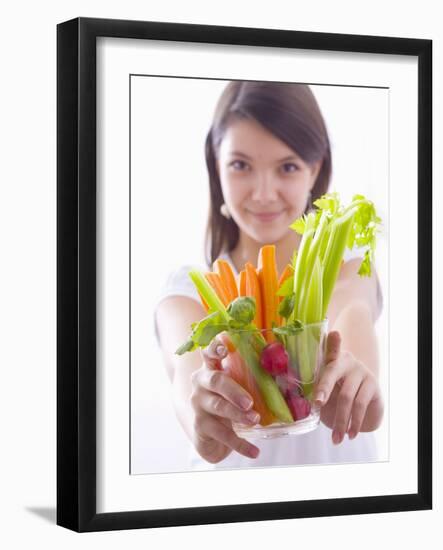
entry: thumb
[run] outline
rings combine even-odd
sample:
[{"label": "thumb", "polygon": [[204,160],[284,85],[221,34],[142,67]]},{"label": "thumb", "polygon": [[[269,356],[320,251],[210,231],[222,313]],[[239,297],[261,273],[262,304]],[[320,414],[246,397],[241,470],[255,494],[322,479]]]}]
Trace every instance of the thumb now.
[{"label": "thumb", "polygon": [[324,362],[326,364],[330,362],[335,361],[339,357],[341,342],[341,337],[339,331],[332,331],[328,334],[326,346],[326,350]]},{"label": "thumb", "polygon": [[212,342],[206,348],[202,350],[202,355],[204,362],[208,368],[218,370],[222,370],[221,360],[227,356],[227,350],[225,346],[222,341],[215,337]]},{"label": "thumb", "polygon": [[[334,371],[330,371],[320,377],[320,380],[317,381],[314,397],[316,404],[320,406],[324,405],[328,400],[335,383],[336,377],[336,370],[334,367]],[[339,357],[341,341],[340,333],[337,331],[331,331],[327,336],[325,356],[324,355],[323,367],[336,361]]]}]

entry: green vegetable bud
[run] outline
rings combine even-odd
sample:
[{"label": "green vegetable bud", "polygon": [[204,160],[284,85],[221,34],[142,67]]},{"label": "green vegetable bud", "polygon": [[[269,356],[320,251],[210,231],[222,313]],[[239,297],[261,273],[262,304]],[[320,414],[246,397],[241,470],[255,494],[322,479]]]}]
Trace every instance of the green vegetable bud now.
[{"label": "green vegetable bud", "polygon": [[284,298],[280,304],[278,311],[280,316],[284,317],[285,319],[289,319],[289,318],[293,312],[295,304],[295,294],[291,293]]},{"label": "green vegetable bud", "polygon": [[232,301],[227,310],[227,311],[231,318],[240,323],[246,325],[252,322],[255,316],[256,306],[254,298],[248,297],[240,297]]}]

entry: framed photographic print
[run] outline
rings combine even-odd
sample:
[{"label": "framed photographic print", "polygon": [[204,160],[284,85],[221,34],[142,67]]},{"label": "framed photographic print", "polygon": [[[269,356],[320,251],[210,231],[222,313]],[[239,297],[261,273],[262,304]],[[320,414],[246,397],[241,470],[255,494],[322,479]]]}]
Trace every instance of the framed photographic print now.
[{"label": "framed photographic print", "polygon": [[57,25],[57,524],[80,532],[429,509],[432,505],[432,48],[431,40],[152,22],[79,18]]}]

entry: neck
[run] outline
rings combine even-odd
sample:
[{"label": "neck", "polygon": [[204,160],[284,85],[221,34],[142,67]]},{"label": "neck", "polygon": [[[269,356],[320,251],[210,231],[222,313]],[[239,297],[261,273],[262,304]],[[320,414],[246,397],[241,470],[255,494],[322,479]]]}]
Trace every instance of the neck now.
[{"label": "neck", "polygon": [[[259,243],[241,232],[237,247],[229,254],[238,272],[243,268],[246,262],[250,262],[257,267],[258,252],[263,244]],[[299,244],[301,239],[300,235],[291,230],[283,238],[276,242],[268,244],[275,244],[276,250],[276,260],[278,272],[280,275],[285,267],[291,261],[294,250],[298,249]]]}]

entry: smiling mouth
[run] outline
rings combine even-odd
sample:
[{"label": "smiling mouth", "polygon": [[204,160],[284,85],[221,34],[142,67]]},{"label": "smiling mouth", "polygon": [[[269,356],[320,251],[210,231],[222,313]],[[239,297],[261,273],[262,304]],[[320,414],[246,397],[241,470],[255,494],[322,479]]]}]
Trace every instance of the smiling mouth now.
[{"label": "smiling mouth", "polygon": [[283,214],[284,210],[280,210],[282,211],[274,212],[257,212],[249,211],[250,214],[255,217],[259,220],[263,222],[269,222],[273,221]]}]

